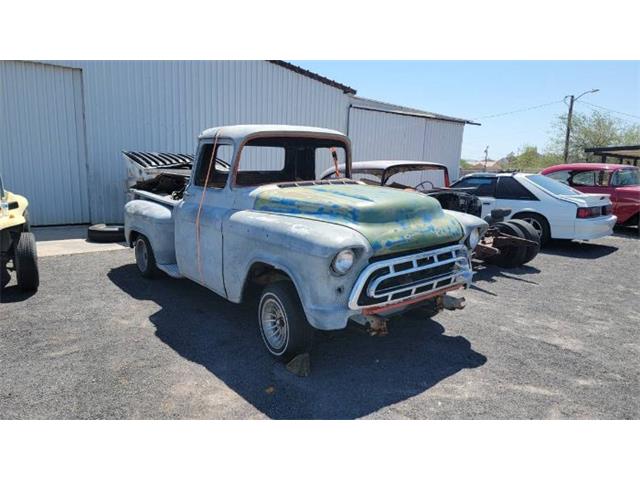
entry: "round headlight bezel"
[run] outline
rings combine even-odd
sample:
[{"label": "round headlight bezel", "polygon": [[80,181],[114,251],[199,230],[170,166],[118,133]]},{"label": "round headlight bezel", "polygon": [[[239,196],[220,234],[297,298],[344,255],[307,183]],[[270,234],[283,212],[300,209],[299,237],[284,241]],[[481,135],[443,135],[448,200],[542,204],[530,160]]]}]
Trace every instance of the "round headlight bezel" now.
[{"label": "round headlight bezel", "polygon": [[356,255],[353,249],[348,248],[340,251],[335,255],[331,263],[331,270],[335,275],[342,276],[348,273],[352,269],[356,259]]},{"label": "round headlight bezel", "polygon": [[467,242],[468,246],[471,250],[475,249],[481,238],[479,228],[476,227],[471,231],[467,239]]}]

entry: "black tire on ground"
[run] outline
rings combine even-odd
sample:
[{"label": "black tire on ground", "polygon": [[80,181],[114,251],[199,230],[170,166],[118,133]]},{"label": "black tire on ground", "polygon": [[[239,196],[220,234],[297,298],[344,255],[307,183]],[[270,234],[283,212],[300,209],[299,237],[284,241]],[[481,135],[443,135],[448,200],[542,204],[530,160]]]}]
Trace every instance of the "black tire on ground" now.
[{"label": "black tire on ground", "polygon": [[512,224],[521,230],[527,240],[531,240],[537,243],[535,246],[531,246],[526,248],[526,253],[523,262],[524,265],[529,262],[535,258],[539,252],[540,248],[540,235],[538,231],[530,224],[522,220],[517,219],[513,219],[506,222]]},{"label": "black tire on ground", "polygon": [[158,275],[159,272],[152,247],[147,237],[140,234],[137,237],[133,245],[136,262],[136,265],[141,275],[146,278],[152,278]]},{"label": "black tire on ground", "polygon": [[268,285],[263,289],[258,307],[258,324],[262,339],[268,351],[277,359],[284,362],[288,362],[297,355],[309,352],[313,343],[314,330],[308,322],[293,282],[285,280],[275,282]]},{"label": "black tire on ground", "polygon": [[[487,258],[486,262],[506,268],[513,268],[522,265],[527,251],[527,247],[517,246],[506,246],[500,248],[501,253]],[[525,238],[525,236],[520,229],[513,225],[506,222],[499,222],[494,225],[503,233],[521,238]]]},{"label": "black tire on ground", "polygon": [[548,222],[546,218],[539,214],[527,212],[522,212],[517,214],[512,217],[514,219],[518,219],[523,220],[532,225],[536,230],[540,232],[540,242],[542,246],[548,243],[551,239],[550,227]]},{"label": "black tire on ground", "polygon": [[95,224],[89,227],[87,231],[87,240],[91,242],[103,243],[122,242],[125,240],[124,231],[124,226],[120,225]]},{"label": "black tire on ground", "polygon": [[35,238],[32,232],[22,232],[20,235],[15,247],[14,258],[14,264],[16,272],[16,278],[18,286],[24,290],[37,290],[39,283],[39,275],[37,261],[37,254]]},{"label": "black tire on ground", "polygon": [[5,287],[9,282],[10,280],[10,274],[6,267],[7,266],[0,266],[0,289]]}]

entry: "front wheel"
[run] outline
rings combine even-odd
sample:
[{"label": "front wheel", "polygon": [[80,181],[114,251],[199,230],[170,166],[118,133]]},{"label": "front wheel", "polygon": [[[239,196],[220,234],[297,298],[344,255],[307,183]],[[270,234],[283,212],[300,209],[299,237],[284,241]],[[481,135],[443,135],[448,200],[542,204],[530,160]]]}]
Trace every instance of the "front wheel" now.
[{"label": "front wheel", "polygon": [[18,286],[24,290],[37,290],[39,283],[39,274],[37,260],[36,241],[33,233],[29,232],[22,232],[15,247],[14,264],[16,272],[16,278]]},{"label": "front wheel", "polygon": [[258,319],[260,332],[264,343],[269,352],[279,360],[287,362],[297,355],[308,352],[311,347],[314,331],[307,320],[299,298],[293,283],[289,281],[279,281],[266,286],[261,295],[258,310]]}]

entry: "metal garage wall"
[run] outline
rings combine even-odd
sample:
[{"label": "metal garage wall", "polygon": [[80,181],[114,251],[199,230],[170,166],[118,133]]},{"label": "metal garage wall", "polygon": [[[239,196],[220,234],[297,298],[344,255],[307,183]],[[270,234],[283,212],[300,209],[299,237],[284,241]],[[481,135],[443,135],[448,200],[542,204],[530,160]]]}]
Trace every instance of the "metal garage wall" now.
[{"label": "metal garage wall", "polygon": [[379,160],[409,160],[441,163],[447,166],[452,180],[458,178],[464,123],[439,120],[417,116],[404,115],[395,113],[361,109],[353,106],[349,116],[349,135],[353,142],[354,161]]},{"label": "metal garage wall", "polygon": [[343,91],[265,61],[236,62],[222,61],[148,61],[65,61],[52,63],[81,68],[83,73],[92,222],[122,220],[125,197],[125,165],[119,153],[123,150],[145,150],[190,153],[195,151],[197,135],[210,126],[249,123],[279,123],[325,127],[345,132],[349,100]]},{"label": "metal garage wall", "polygon": [[80,70],[27,62],[0,62],[0,171],[7,189],[26,196],[30,202],[29,211],[31,223],[35,225],[67,224],[88,222],[90,218],[87,188],[87,169],[83,121],[82,78]]}]

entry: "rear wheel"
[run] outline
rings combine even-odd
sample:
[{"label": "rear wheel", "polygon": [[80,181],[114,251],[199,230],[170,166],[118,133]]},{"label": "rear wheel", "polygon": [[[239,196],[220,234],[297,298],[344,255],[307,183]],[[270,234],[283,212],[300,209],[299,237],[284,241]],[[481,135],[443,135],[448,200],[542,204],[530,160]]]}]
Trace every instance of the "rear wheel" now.
[{"label": "rear wheel", "polygon": [[143,235],[139,235],[135,241],[134,245],[134,249],[136,264],[142,276],[146,278],[152,278],[156,276],[158,272],[158,270],[153,250],[148,239]]},{"label": "rear wheel", "polygon": [[514,215],[513,219],[519,219],[524,221],[528,223],[539,233],[540,237],[540,241],[541,245],[545,245],[551,239],[550,228],[548,221],[541,215],[534,213],[527,212],[523,212],[518,214]]},{"label": "rear wheel", "polygon": [[311,347],[314,331],[307,320],[299,298],[293,283],[289,281],[279,281],[266,286],[261,295],[258,310],[258,317],[259,327],[264,344],[270,353],[279,360],[287,362],[297,355],[308,352]]},{"label": "rear wheel", "polygon": [[525,264],[532,260],[536,257],[539,252],[540,248],[540,233],[530,224],[523,220],[515,219],[507,222],[514,225],[521,230],[527,240],[535,241],[537,245],[526,247],[526,253],[523,262]]},{"label": "rear wheel", "polygon": [[35,238],[32,232],[21,232],[15,247],[14,260],[14,264],[16,272],[16,278],[18,286],[24,290],[37,290],[39,283],[39,275],[37,261],[37,254]]},{"label": "rear wheel", "polygon": [[[513,268],[523,264],[526,253],[526,247],[515,245],[500,246],[500,253],[496,255],[487,258],[486,262],[507,268]],[[514,236],[520,238],[525,238],[525,236],[519,228],[512,224],[505,222],[499,222],[494,225],[502,233]]]}]

